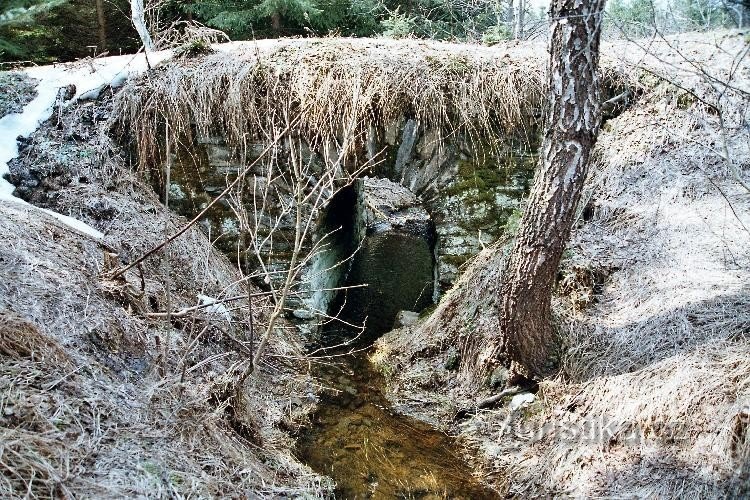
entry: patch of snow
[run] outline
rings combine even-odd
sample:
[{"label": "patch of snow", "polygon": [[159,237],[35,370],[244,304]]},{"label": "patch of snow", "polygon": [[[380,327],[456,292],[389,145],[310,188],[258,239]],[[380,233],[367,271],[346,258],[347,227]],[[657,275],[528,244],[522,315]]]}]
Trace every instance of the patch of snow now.
[{"label": "patch of snow", "polygon": [[[97,239],[101,239],[105,236],[103,233],[83,222],[75,218],[58,213],[51,210],[34,207],[55,218],[63,224],[80,232],[91,236]],[[34,206],[23,202],[30,207]]]},{"label": "patch of snow", "polygon": [[71,217],[35,207],[13,196],[14,186],[4,178],[9,172],[9,162],[19,154],[17,140],[18,136],[27,137],[37,130],[39,126],[51,116],[59,89],[75,84],[76,92],[71,102],[81,99],[92,99],[97,97],[103,88],[109,85],[116,86],[122,85],[129,76],[139,74],[146,70],[149,62],[153,66],[171,57],[172,51],[162,51],[149,54],[147,63],[146,55],[140,54],[102,58],[90,61],[59,65],[34,67],[24,70],[29,76],[38,80],[37,96],[25,106],[21,113],[11,113],[0,118],[0,201],[27,205],[30,210],[40,210],[54,217],[67,226],[97,238],[103,238],[103,233]]},{"label": "patch of snow", "polygon": [[231,321],[231,315],[229,311],[223,303],[219,303],[215,298],[201,294],[196,295],[202,305],[207,305],[206,310],[211,314],[219,316],[226,321],[229,322]]},{"label": "patch of snow", "polygon": [[169,195],[170,199],[178,201],[186,198],[186,195],[179,184],[175,183],[170,183]]},{"label": "patch of snow", "polygon": [[234,235],[238,235],[239,231],[238,225],[236,220],[231,218],[226,218],[222,220],[221,225],[222,230],[225,234]]},{"label": "patch of snow", "polygon": [[510,410],[513,411],[523,406],[531,403],[535,401],[535,395],[531,393],[521,393],[523,394],[518,394],[513,397],[510,402],[509,405]]}]

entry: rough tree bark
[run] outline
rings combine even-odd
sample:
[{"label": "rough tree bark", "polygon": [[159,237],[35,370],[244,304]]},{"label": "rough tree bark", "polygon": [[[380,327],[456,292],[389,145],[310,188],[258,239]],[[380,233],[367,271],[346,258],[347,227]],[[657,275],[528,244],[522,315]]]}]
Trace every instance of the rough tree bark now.
[{"label": "rough tree bark", "polygon": [[524,32],[525,12],[526,4],[525,0],[517,0],[514,33],[514,39],[522,39],[524,36]]},{"label": "rough tree bark", "polygon": [[281,16],[279,12],[275,11],[271,14],[271,24],[273,32],[278,35],[281,29]]},{"label": "rough tree bark", "polygon": [[548,86],[549,108],[547,112],[540,170],[536,176],[511,254],[500,285],[499,307],[501,340],[499,359],[509,365],[514,374],[532,378],[541,376],[549,371],[551,354],[555,344],[555,334],[551,320],[551,296],[562,254],[568,240],[601,121],[600,89],[598,71],[600,31],[605,0],[552,0],[550,12],[551,28]]},{"label": "rough tree bark", "polygon": [[506,8],[506,16],[507,28],[509,36],[512,37],[514,33],[515,27],[515,13],[514,0],[508,0]]}]

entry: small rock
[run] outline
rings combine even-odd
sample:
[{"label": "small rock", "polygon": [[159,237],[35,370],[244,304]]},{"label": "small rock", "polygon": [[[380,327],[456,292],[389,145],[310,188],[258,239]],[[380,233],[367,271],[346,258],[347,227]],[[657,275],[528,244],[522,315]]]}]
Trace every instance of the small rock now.
[{"label": "small rock", "polygon": [[394,325],[394,329],[399,328],[406,326],[412,326],[418,322],[419,318],[419,313],[412,311],[408,311],[402,310],[397,313]]},{"label": "small rock", "polygon": [[310,320],[314,319],[315,315],[310,311],[306,309],[300,308],[299,309],[295,309],[292,313],[295,318],[302,320]]},{"label": "small rock", "polygon": [[63,100],[65,101],[69,101],[75,97],[76,93],[76,86],[72,84],[70,84],[63,88],[62,88],[60,93]]},{"label": "small rock", "polygon": [[454,370],[458,368],[460,360],[460,355],[458,351],[455,347],[450,347],[447,352],[446,359],[444,363],[444,368],[448,370]]},{"label": "small rock", "polygon": [[508,380],[508,370],[503,366],[499,366],[494,369],[490,377],[489,383],[492,388],[497,388],[505,386]]},{"label": "small rock", "polygon": [[521,393],[523,394],[518,394],[514,396],[511,400],[509,404],[509,409],[512,411],[517,409],[523,406],[531,403],[535,401],[535,395],[531,393]]}]

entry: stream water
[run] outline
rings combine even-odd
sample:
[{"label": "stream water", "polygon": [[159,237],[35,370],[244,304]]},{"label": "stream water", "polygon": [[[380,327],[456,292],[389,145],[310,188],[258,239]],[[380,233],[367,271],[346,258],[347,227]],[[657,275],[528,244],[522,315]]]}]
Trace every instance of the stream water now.
[{"label": "stream water", "polygon": [[[365,324],[365,330],[354,339],[353,354],[332,347],[327,354],[336,354],[330,363],[318,363],[314,375],[326,389],[316,411],[311,417],[311,425],[297,441],[297,455],[315,470],[333,478],[337,483],[336,497],[349,499],[436,498],[472,499],[497,498],[496,494],[479,483],[462,457],[454,439],[422,422],[394,412],[383,393],[385,382],[382,376],[370,363],[367,355],[375,338],[392,328],[397,311],[407,309],[419,311],[432,302],[425,289],[432,290],[434,258],[425,239],[396,231],[368,234],[353,263],[347,284],[369,283],[367,289],[354,289],[355,294],[342,292],[333,308],[341,311],[340,318],[351,324]],[[323,343],[329,345],[341,345],[357,333],[328,327],[323,330]]]},{"label": "stream water", "polygon": [[297,446],[298,456],[315,470],[333,478],[337,483],[336,497],[349,499],[438,498],[471,499],[498,498],[496,493],[482,486],[472,474],[471,468],[461,457],[458,447],[452,438],[422,422],[393,412],[382,393],[383,379],[367,360],[367,350],[339,357],[337,362],[319,366],[317,377],[331,389],[323,396],[318,409],[311,419],[313,426],[299,438]]}]

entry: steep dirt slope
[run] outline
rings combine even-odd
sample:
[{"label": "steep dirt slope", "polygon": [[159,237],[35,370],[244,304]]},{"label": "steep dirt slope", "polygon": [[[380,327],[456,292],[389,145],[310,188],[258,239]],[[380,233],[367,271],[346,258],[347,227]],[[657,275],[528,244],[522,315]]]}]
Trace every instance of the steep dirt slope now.
[{"label": "steep dirt slope", "polygon": [[721,497],[748,494],[750,389],[750,194],[736,179],[723,153],[728,150],[734,168],[747,180],[750,172],[750,139],[747,102],[750,79],[745,39],[735,34],[688,35],[649,43],[609,44],[607,55],[642,73],[644,93],[628,111],[606,123],[597,147],[597,159],[589,177],[579,220],[561,268],[554,309],[562,343],[559,376],[541,383],[534,403],[504,404],[455,421],[456,410],[473,406],[503,386],[503,371],[478,372],[476,360],[488,352],[487,346],[498,334],[494,294],[508,246],[501,243],[479,255],[437,309],[417,326],[391,332],[380,340],[374,360],[390,378],[391,399],[403,410],[461,434],[486,477],[502,490],[522,496],[554,492],[576,496]]},{"label": "steep dirt slope", "polygon": [[[110,111],[111,94],[56,111],[52,119],[23,144],[21,156],[10,164],[11,180],[23,188],[16,193],[40,206],[75,217],[104,233],[103,240],[79,232],[45,213],[11,200],[0,202],[0,412],[0,497],[135,497],[277,497],[281,495],[322,496],[331,486],[291,457],[292,438],[282,429],[309,410],[313,401],[301,396],[313,392],[311,381],[298,361],[300,347],[296,338],[277,338],[261,371],[248,382],[241,403],[232,395],[238,362],[249,357],[244,326],[247,320],[246,302],[197,308],[190,314],[175,314],[168,323],[159,311],[200,307],[199,295],[220,298],[246,294],[237,272],[196,228],[118,280],[107,278],[107,271],[137,257],[187,222],[166,210],[151,190],[125,167],[125,159],[101,129]],[[254,322],[264,322],[267,304],[262,296],[256,299]]]}]

